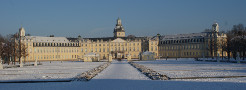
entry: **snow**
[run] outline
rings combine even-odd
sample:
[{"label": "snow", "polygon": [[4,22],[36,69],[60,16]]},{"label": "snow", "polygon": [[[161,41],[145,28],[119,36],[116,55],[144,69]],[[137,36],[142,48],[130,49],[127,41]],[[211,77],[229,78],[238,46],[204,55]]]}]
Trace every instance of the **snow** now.
[{"label": "snow", "polygon": [[[245,64],[229,63],[219,62],[221,63],[215,62],[208,62],[196,61],[189,59],[187,60],[183,59],[180,59],[176,60],[166,60],[146,61],[136,61],[136,63],[143,65],[156,71],[162,74],[164,74],[171,78],[175,78],[194,77],[209,77],[228,76],[246,76],[246,66]],[[246,83],[246,78],[244,77],[240,78],[218,78],[200,79],[182,79],[183,82],[183,80],[188,81],[202,81],[215,82],[213,81],[220,82],[241,82]]]},{"label": "snow", "polygon": [[150,80],[150,79],[141,73],[136,69],[129,64],[128,65],[127,61],[123,60],[125,61],[113,61],[110,66],[108,66],[105,70],[98,74],[98,76],[94,77],[93,80],[102,79],[122,79],[137,80]]},{"label": "snow", "polygon": [[[196,79],[188,80],[190,79],[180,80],[151,80],[142,74],[136,69],[131,66],[125,61],[117,62],[119,61],[113,61],[111,65],[104,70],[91,80],[87,82],[83,81],[61,82],[35,83],[0,83],[0,90],[55,90],[71,90],[75,89],[76,90],[80,89],[85,90],[162,90],[166,89],[177,90],[223,90],[244,90],[246,87],[245,79],[241,78],[230,78],[231,80],[224,80],[220,78],[200,79],[194,80]],[[231,75],[245,75],[245,64],[225,63],[195,61],[192,59],[184,60],[186,59],[179,59],[177,60],[170,60],[140,61],[133,61],[137,63],[153,69],[159,72],[167,74],[172,77],[197,76],[208,76]],[[76,76],[78,74],[100,65],[105,62],[62,62],[64,63],[56,62],[51,63],[47,62],[37,67],[31,66],[20,68],[11,68],[0,70],[0,76],[1,80],[9,80],[22,79],[23,77],[27,79],[38,79],[40,78],[35,78],[31,75],[38,76],[47,76],[60,79],[69,78]],[[1,75],[6,73],[9,74],[20,74],[20,76],[16,75]],[[43,74],[45,73],[54,73],[52,74]],[[62,73],[69,73],[67,74],[60,74]],[[25,73],[27,75],[21,75]],[[50,80],[49,78],[44,80]],[[5,77],[7,79],[2,79]],[[214,80],[217,79],[218,81]]]},{"label": "snow", "polygon": [[1,70],[0,71],[0,81],[7,80],[17,81],[24,80],[41,80],[60,79],[70,79],[83,72],[87,71],[96,67],[106,62],[79,62],[63,61],[62,63],[59,61],[55,61],[53,62],[42,62],[43,65],[39,65],[36,67],[32,66],[28,66],[20,68],[9,68]]}]

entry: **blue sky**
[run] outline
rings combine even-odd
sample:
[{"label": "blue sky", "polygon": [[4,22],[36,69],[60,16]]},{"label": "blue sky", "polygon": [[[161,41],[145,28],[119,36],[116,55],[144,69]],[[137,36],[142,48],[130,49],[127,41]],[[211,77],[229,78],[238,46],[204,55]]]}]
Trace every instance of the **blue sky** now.
[{"label": "blue sky", "polygon": [[18,31],[22,24],[26,31],[26,33],[36,36],[48,36],[52,34],[56,36],[75,37],[79,35],[83,37],[109,37],[113,36],[113,30],[115,26],[117,17],[120,17],[121,19],[127,35],[132,34],[138,36],[151,36],[155,35],[159,33],[163,35],[171,34],[192,33],[202,32],[205,28],[211,28],[211,26],[215,21],[219,23],[220,27],[220,30],[226,30],[230,29],[234,25],[240,23],[246,25],[246,0],[0,0],[0,30],[2,35],[12,34]]}]

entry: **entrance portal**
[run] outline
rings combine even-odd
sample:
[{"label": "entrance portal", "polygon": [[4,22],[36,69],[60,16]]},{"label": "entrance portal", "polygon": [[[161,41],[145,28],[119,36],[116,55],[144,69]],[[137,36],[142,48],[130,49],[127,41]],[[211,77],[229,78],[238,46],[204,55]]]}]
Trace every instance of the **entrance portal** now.
[{"label": "entrance portal", "polygon": [[115,56],[113,56],[114,59],[118,59],[119,60],[124,59],[124,52],[122,51],[111,51],[111,54]]}]

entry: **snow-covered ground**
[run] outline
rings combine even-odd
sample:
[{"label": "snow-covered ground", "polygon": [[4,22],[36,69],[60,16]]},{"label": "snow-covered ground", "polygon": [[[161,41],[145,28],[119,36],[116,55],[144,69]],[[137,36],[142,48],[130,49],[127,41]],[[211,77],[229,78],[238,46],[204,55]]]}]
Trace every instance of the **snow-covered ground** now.
[{"label": "snow-covered ground", "polygon": [[21,67],[15,68],[9,68],[1,70],[0,71],[0,81],[4,81],[8,80],[8,81],[12,80],[12,81],[31,80],[41,80],[60,79],[70,79],[74,77],[83,72],[87,71],[96,67],[106,62],[78,62],[64,61],[61,63],[60,61],[56,61],[51,63],[49,62],[42,62],[42,65],[38,65],[37,67],[33,66],[27,66],[20,68]]},{"label": "snow-covered ground", "polygon": [[[125,61],[119,62],[113,61],[111,65],[104,70],[91,80],[87,82],[83,81],[61,82],[36,83],[0,83],[0,90],[60,90],[71,90],[75,89],[76,90],[80,89],[85,90],[162,90],[166,89],[177,90],[245,90],[246,86],[246,82],[239,82],[234,79],[232,83],[227,81],[219,82],[209,81],[209,82],[189,80],[183,81],[185,80],[166,80],[168,81],[160,80],[150,80],[136,69],[131,66]],[[232,72],[233,73],[240,73],[244,76],[243,72],[245,71],[244,67],[246,64],[241,64],[223,63],[219,64],[216,62],[205,62],[189,60],[185,60],[181,61],[171,60],[166,61],[164,60],[159,60],[155,61],[135,61],[135,62],[152,68],[157,71],[162,71],[162,73],[167,72],[165,71],[172,70],[168,72],[182,72],[185,74],[180,73],[174,74],[175,73],[169,74],[175,76],[193,76],[192,74],[196,74],[194,76],[199,76],[198,73],[188,72],[190,73],[184,71],[191,71],[200,70],[205,72],[207,76],[213,76],[214,74],[209,75],[209,70],[213,71],[213,69],[218,69],[218,71],[224,71],[220,69],[230,69],[228,73]],[[44,70],[39,73],[57,73],[56,75],[60,75],[58,73],[64,73],[79,72],[71,76],[72,77],[79,73],[86,71],[94,67],[99,66],[103,62],[64,62],[61,64],[60,62],[54,63],[49,64],[49,62],[37,67],[29,66],[31,67],[16,68],[12,68],[0,70],[1,74],[10,70],[10,72],[16,72],[13,70],[21,70],[22,74],[30,72],[39,71],[38,69]],[[65,75],[60,78],[64,77],[69,78],[68,74]],[[49,74],[45,74],[41,76],[51,75]],[[2,79],[2,76],[8,76],[6,75],[0,75]],[[38,68],[34,70],[33,68]],[[32,77],[31,75],[28,76]]]},{"label": "snow-covered ground", "polygon": [[136,69],[129,64],[128,63],[128,62],[124,60],[125,61],[113,61],[110,66],[109,66],[95,77],[92,79],[93,81],[99,79],[121,79],[136,80],[150,80],[150,79],[141,73]]},{"label": "snow-covered ground", "polygon": [[[174,78],[193,77],[209,77],[228,76],[246,76],[246,64],[228,63],[209,62],[195,61],[192,59],[180,59],[176,60],[174,59],[172,60],[168,59],[170,60],[165,60],[147,61],[134,61],[137,63],[143,65],[156,71],[162,74],[164,74],[170,77],[170,78]],[[186,80],[188,79],[183,79],[181,80],[190,81],[210,81],[229,82],[241,82],[246,83],[246,78],[244,77],[240,78],[217,78],[199,79],[192,79]]]}]

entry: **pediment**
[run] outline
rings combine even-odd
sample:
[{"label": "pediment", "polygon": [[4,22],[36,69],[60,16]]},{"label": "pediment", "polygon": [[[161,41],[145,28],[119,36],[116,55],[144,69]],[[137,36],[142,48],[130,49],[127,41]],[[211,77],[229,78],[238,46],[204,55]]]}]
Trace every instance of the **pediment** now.
[{"label": "pediment", "polygon": [[127,41],[120,38],[116,38],[118,39],[114,39],[114,40],[110,42],[116,42],[114,43],[120,42],[122,43],[125,42]]}]

